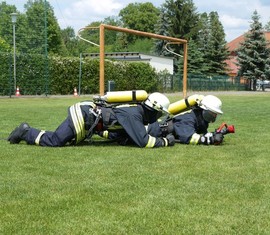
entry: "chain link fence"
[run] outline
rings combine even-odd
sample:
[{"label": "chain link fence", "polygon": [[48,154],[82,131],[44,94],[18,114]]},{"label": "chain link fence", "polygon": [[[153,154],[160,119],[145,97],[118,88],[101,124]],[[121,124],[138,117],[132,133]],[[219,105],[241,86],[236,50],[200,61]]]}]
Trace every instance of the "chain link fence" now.
[{"label": "chain link fence", "polygon": [[16,54],[16,72],[14,72],[14,65],[13,54],[7,53],[0,53],[0,90],[0,96],[11,96],[15,94],[17,88],[19,88],[22,95],[46,95],[50,93],[48,83],[49,85],[48,74],[48,62],[47,57],[43,55],[33,54]]},{"label": "chain link fence", "polygon": [[[224,91],[233,90],[238,91],[247,90],[247,84],[246,80],[240,79],[240,77],[218,76],[210,76],[202,75],[188,74],[187,89],[191,91]],[[159,90],[162,92],[169,92],[182,91],[183,87],[182,75],[168,75],[160,74],[159,77]]]}]

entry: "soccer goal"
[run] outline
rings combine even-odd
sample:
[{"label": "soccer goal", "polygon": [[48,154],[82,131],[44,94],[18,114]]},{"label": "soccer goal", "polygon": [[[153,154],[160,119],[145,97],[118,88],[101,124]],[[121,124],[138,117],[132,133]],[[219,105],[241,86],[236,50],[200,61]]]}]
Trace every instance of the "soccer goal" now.
[{"label": "soccer goal", "polygon": [[[78,34],[80,38],[88,42],[97,46],[99,46],[100,50],[100,74],[99,89],[100,95],[104,95],[104,90],[105,85],[104,83],[105,55],[105,31],[108,30],[112,30],[120,32],[132,34],[136,35],[164,40],[168,41],[168,44],[183,44],[183,97],[187,97],[187,40],[161,35],[156,34],[152,33],[135,30],[131,29],[114,26],[110,25],[102,24],[98,27],[86,27],[79,30]],[[79,33],[84,30],[89,30],[92,29],[99,29],[100,36],[99,39],[99,45],[81,38]],[[170,52],[174,54],[176,53]]]}]

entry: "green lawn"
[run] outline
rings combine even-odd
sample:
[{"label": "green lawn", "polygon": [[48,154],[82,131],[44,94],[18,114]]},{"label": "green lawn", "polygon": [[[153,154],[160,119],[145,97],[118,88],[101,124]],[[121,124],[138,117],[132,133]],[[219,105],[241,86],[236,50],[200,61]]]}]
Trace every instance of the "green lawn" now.
[{"label": "green lawn", "polygon": [[[8,98],[0,99],[0,142],[1,152],[0,175],[0,234],[146,234],[270,234],[270,92],[243,94],[222,93],[218,96],[223,102],[224,115],[209,130],[214,130],[223,122],[235,125],[236,133],[226,135],[223,146],[190,146],[178,144],[174,147],[154,149],[142,149],[135,147],[125,147],[110,143],[72,147],[50,148],[31,146],[24,144],[12,145],[3,140],[15,126],[25,121],[35,128],[54,130],[66,116],[68,106],[84,98]],[[177,101],[176,95],[169,95],[171,101]]]}]

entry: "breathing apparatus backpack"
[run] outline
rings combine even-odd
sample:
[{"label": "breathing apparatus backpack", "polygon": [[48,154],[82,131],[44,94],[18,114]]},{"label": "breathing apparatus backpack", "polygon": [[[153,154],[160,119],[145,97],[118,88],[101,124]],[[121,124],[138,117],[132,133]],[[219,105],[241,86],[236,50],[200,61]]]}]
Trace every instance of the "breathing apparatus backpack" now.
[{"label": "breathing apparatus backpack", "polygon": [[132,90],[128,91],[118,91],[108,92],[103,96],[96,95],[98,96],[93,96],[93,102],[102,106],[103,104],[105,107],[112,106],[116,106],[122,104],[132,104],[141,102],[146,100],[148,96],[148,93],[144,90]]},{"label": "breathing apparatus backpack", "polygon": [[176,115],[186,111],[199,104],[203,98],[205,96],[203,95],[193,94],[195,95],[188,96],[188,97],[175,102],[170,104],[168,109],[169,111],[172,115]]}]

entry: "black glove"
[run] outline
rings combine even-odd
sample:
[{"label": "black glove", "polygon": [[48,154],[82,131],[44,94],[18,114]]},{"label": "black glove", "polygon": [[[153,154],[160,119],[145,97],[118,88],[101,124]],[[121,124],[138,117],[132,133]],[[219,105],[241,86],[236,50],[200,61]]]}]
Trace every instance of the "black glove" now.
[{"label": "black glove", "polygon": [[213,133],[207,132],[209,133],[207,133],[204,135],[200,137],[199,144],[202,144],[209,145],[214,143],[213,137]]},{"label": "black glove", "polygon": [[175,138],[174,135],[170,134],[168,134],[165,139],[167,140],[164,140],[165,144],[165,146],[174,146],[175,142]]},{"label": "black glove", "polygon": [[220,145],[223,141],[224,136],[223,135],[222,133],[218,133],[214,132],[213,135],[213,144],[216,145]]},{"label": "black glove", "polygon": [[170,120],[167,122],[168,126],[168,134],[170,134],[174,132],[174,129],[173,120]]},{"label": "black glove", "polygon": [[169,134],[173,133],[174,129],[173,122],[174,121],[170,120],[169,121],[163,124],[161,124],[159,125],[162,133],[162,137],[163,135],[164,137],[168,135]]},{"label": "black glove", "polygon": [[222,143],[224,136],[220,133],[213,132],[213,133],[208,132],[208,133],[204,134],[206,135],[201,136],[199,143],[201,144],[210,145],[218,145]]}]

